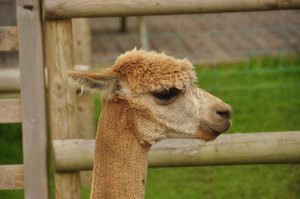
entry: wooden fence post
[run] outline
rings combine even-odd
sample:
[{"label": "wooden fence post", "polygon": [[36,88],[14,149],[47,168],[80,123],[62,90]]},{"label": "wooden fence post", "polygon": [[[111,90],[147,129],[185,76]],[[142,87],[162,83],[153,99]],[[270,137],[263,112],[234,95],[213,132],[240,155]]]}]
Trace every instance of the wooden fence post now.
[{"label": "wooden fence post", "polygon": [[[73,64],[72,51],[72,34],[71,20],[45,20],[46,37],[45,41],[46,49],[46,62],[48,69],[48,91],[50,122],[51,139],[66,139],[75,138],[77,134],[76,129],[77,129],[76,122],[76,103],[75,94],[69,83],[69,79],[67,75],[68,71],[72,69]],[[56,199],[76,199],[80,198],[79,172],[62,173],[56,172],[55,175],[55,195]]]},{"label": "wooden fence post", "polygon": [[[74,65],[79,65],[87,66],[86,68],[91,65],[91,32],[90,23],[89,19],[82,18],[78,19],[72,19],[73,44],[73,59]],[[77,124],[77,128],[78,138],[87,139],[94,139],[95,137],[94,110],[94,106],[93,97],[91,93],[85,93],[81,96],[77,97],[77,118],[76,122]],[[90,186],[92,179],[92,171],[80,171],[80,178],[81,186]]]},{"label": "wooden fence post", "polygon": [[17,18],[19,37],[19,57],[21,77],[21,97],[22,117],[23,149],[24,171],[24,179],[25,199],[46,199],[49,197],[48,184],[48,169],[47,165],[48,161],[47,138],[46,102],[45,89],[45,79],[44,69],[42,28],[40,2],[39,0],[17,0]]},{"label": "wooden fence post", "polygon": [[140,41],[141,48],[142,48],[147,51],[149,51],[150,50],[149,39],[147,25],[146,18],[144,16],[141,16],[139,17],[138,18],[139,33]]}]

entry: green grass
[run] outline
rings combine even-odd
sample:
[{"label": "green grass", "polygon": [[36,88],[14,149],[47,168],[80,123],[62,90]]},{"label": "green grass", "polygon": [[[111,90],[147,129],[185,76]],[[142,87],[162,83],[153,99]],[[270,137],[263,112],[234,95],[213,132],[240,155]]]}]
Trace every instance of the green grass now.
[{"label": "green grass", "polygon": [[232,106],[234,110],[233,121],[233,125],[230,132],[274,131],[295,130],[300,130],[300,124],[299,120],[300,112],[300,57],[292,59],[282,58],[272,59],[268,58],[256,60],[251,60],[247,63],[243,63],[201,67],[197,67],[197,74],[200,87],[201,87],[224,100]]},{"label": "green grass", "polygon": [[[196,70],[200,87],[201,87],[219,97],[231,105],[234,109],[233,122],[233,126],[228,133],[242,132],[281,131],[296,130],[300,130],[300,57],[293,59],[289,59],[285,58],[252,60],[247,63],[242,63],[212,66],[198,66]],[[223,198],[244,199],[280,199],[284,198],[295,199],[300,199],[300,165],[248,165],[246,166],[224,166],[206,167],[172,168],[149,169],[146,193],[146,199],[219,199]]]},{"label": "green grass", "polygon": [[[0,125],[0,165],[5,164],[21,164],[23,163],[22,150],[22,141],[21,124],[6,124],[4,125]],[[24,198],[24,191],[22,190],[1,190],[0,193],[0,198],[7,199],[13,199]]]},{"label": "green grass", "polygon": [[0,125],[0,164],[21,164],[23,160],[22,155],[22,141],[21,134],[22,136],[21,129],[21,124],[6,124],[4,125]]},{"label": "green grass", "polygon": [[299,186],[300,180],[300,169],[299,165],[249,165],[245,166],[228,166],[206,167],[198,167],[163,169],[150,169],[148,176],[148,182],[146,192],[146,198],[151,199],[172,199],[176,198],[193,199],[221,199],[225,198],[242,199],[281,199],[283,198],[296,199],[300,197],[300,190]]},{"label": "green grass", "polygon": [[[233,125],[229,133],[243,132],[278,131],[300,130],[300,57],[288,58],[276,58],[254,59],[244,63],[222,64],[207,66],[197,66],[196,69],[200,87],[219,97],[231,105],[234,110]],[[257,165],[235,166],[195,167],[149,169],[146,192],[146,199],[217,199],[222,198],[245,199],[280,199],[284,198],[295,199],[300,199],[300,164],[286,165]],[[21,134],[20,125],[0,125],[0,164],[9,164],[22,163]],[[23,191],[0,191],[0,198],[23,198]],[[82,198],[89,198],[89,188],[82,188]],[[100,111],[99,97],[95,97],[96,107]],[[99,114],[98,112],[95,121],[97,122]]]}]

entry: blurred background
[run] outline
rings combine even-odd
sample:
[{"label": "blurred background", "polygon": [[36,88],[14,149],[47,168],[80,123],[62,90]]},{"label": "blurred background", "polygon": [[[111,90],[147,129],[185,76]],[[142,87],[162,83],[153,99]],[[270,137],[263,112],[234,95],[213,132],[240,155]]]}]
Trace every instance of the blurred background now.
[{"label": "blurred background", "polygon": [[[91,34],[91,63],[93,70],[111,66],[119,55],[135,47],[158,51],[179,58],[188,58],[195,66],[197,73],[199,86],[219,97],[231,105],[234,109],[233,126],[228,133],[249,132],[267,132],[300,130],[300,11],[296,10],[280,11],[182,15],[116,18],[96,18],[90,19]],[[146,199],[217,199],[222,198],[245,199],[280,199],[284,198],[295,199],[300,199],[300,164],[283,164],[277,165],[215,166],[175,168],[149,169],[146,193]],[[22,155],[21,124],[0,124],[0,164],[17,164],[22,163]],[[16,26],[15,1],[0,1],[0,26]],[[0,52],[0,69],[18,69],[18,52]],[[24,191],[0,191],[0,198],[23,198]],[[99,96],[95,96],[95,124],[101,108],[99,101]],[[84,198],[88,198],[90,188],[82,187],[82,194]],[[19,94],[2,92],[0,98]]]}]

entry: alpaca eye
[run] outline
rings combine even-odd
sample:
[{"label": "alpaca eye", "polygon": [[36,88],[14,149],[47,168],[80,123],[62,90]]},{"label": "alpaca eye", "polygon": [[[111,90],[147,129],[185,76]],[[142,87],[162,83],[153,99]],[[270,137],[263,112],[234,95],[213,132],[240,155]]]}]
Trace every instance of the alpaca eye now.
[{"label": "alpaca eye", "polygon": [[171,99],[175,99],[176,95],[177,97],[181,91],[181,90],[178,89],[174,87],[172,87],[172,88],[158,92],[153,92],[152,94],[157,100],[160,104],[168,104],[174,101]]}]

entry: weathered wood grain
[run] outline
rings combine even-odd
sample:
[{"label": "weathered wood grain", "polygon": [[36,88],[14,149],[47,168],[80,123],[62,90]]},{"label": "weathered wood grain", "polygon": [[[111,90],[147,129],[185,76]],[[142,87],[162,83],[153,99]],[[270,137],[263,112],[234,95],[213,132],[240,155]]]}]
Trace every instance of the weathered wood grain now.
[{"label": "weathered wood grain", "polygon": [[7,190],[14,189],[12,190],[19,189],[23,189],[24,187],[24,174],[23,165],[0,165],[0,190]]},{"label": "weathered wood grain", "polygon": [[[76,19],[72,20],[73,47],[73,62],[75,66],[75,70],[90,70],[91,60],[91,34],[90,23],[88,19],[82,19]],[[86,93],[83,95],[77,97],[77,128],[78,138],[94,139],[95,135],[94,112],[93,100],[91,94]],[[82,69],[78,66],[88,66]]]},{"label": "weathered wood grain", "polygon": [[264,10],[293,9],[300,8],[300,0],[281,1],[275,0],[263,0],[259,1],[253,0],[245,0],[241,1],[231,0],[188,0],[184,1],[180,0],[141,0],[137,1],[133,0],[129,0],[125,1],[121,0],[116,0],[112,1],[108,0],[75,0],[71,1],[65,0],[45,0],[45,7],[46,17],[51,18],[89,17],[96,17],[119,16],[151,15],[174,14],[210,13],[221,12],[247,11]]},{"label": "weathered wood grain", "polygon": [[[76,138],[77,134],[76,127],[76,104],[75,93],[69,83],[69,79],[67,74],[69,70],[72,70],[73,63],[72,52],[72,35],[71,20],[47,20],[45,24],[46,34],[45,44],[46,46],[46,64],[48,67],[48,92],[50,128],[51,138],[54,139],[67,139]],[[55,195],[56,199],[75,199],[80,198],[79,179],[79,172],[67,173],[63,173],[55,172]]]},{"label": "weathered wood grain", "polygon": [[[83,18],[79,19],[73,19],[72,22],[73,46],[73,62],[75,66],[75,71],[77,66],[91,66],[91,30],[90,23],[89,19]],[[84,93],[83,95],[77,97],[77,128],[78,138],[91,139],[95,138],[95,133],[96,133],[94,121],[94,105],[93,98],[92,94],[88,93]],[[92,181],[92,171],[80,171],[80,180],[81,186],[90,186]],[[85,67],[85,69],[90,70],[92,67]]]},{"label": "weathered wood grain", "polygon": [[21,104],[20,99],[0,99],[0,123],[20,123],[21,121]]},{"label": "weathered wood grain", "polygon": [[[294,132],[255,133],[232,134],[230,135],[222,135],[213,141],[205,143],[199,140],[183,139],[173,139],[163,140],[152,146],[149,155],[149,167],[170,167],[185,166],[220,165],[260,164],[275,163],[300,163],[300,131]],[[60,171],[71,171],[92,169],[94,154],[94,148],[95,144],[94,140],[54,140],[53,144],[56,169]]]},{"label": "weathered wood grain", "polygon": [[18,49],[18,39],[17,28],[14,26],[7,26],[1,27],[0,25],[0,51],[17,51]]},{"label": "weathered wood grain", "polygon": [[74,65],[91,65],[91,30],[90,23],[89,19],[83,18],[79,18],[81,19],[73,19],[72,22],[73,45],[73,61]]},{"label": "weathered wood grain", "polygon": [[17,14],[19,43],[19,56],[21,80],[21,93],[22,115],[22,131],[24,170],[25,198],[36,199],[45,199],[49,197],[48,161],[47,134],[46,104],[45,87],[45,83],[43,47],[43,33],[42,28],[40,2],[39,0],[17,0]]}]

